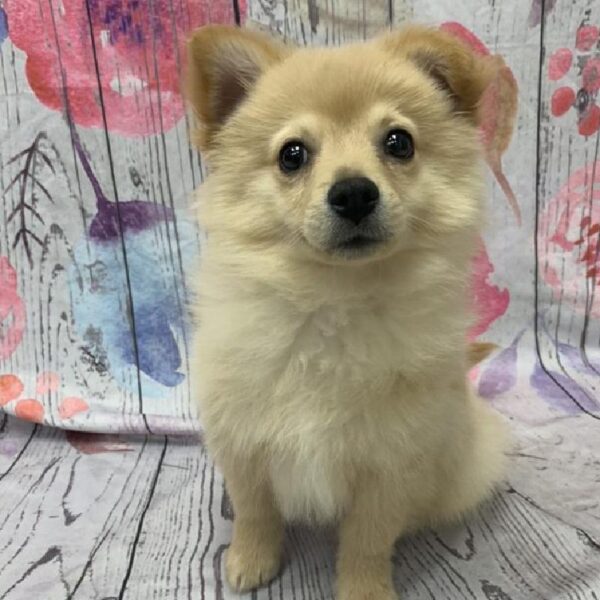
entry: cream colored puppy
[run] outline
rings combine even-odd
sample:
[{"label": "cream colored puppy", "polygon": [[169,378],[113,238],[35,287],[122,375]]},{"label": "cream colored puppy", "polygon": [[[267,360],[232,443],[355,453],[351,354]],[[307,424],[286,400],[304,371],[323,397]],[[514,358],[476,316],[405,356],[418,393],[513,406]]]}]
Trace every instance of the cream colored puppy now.
[{"label": "cream colored puppy", "polygon": [[267,583],[279,571],[284,520],[339,523],[338,600],[394,599],[390,559],[395,538],[415,528],[458,518],[489,494],[502,472],[504,437],[501,420],[470,392],[466,378],[469,352],[466,345],[469,267],[481,221],[482,183],[477,136],[477,105],[494,68],[449,35],[425,28],[411,28],[362,44],[333,49],[289,49],[256,33],[216,25],[198,30],[190,43],[190,96],[199,121],[199,144],[209,160],[210,174],[199,207],[200,223],[209,236],[198,277],[197,332],[193,368],[207,445],[223,473],[235,512],[233,539],[226,558],[227,579],[239,592]]}]

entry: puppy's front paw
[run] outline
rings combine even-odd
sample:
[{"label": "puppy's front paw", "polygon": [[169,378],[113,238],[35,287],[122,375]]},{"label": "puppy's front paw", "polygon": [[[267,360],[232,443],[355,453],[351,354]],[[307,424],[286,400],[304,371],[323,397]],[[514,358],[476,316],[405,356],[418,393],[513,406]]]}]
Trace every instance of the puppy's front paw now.
[{"label": "puppy's front paw", "polygon": [[398,600],[399,598],[391,585],[384,581],[380,581],[376,579],[366,578],[365,579],[352,578],[339,583],[336,600]]},{"label": "puppy's front paw", "polygon": [[240,544],[232,543],[226,553],[226,574],[229,585],[235,592],[244,592],[265,585],[275,577],[279,571],[281,559],[279,547],[274,547],[263,544]]}]

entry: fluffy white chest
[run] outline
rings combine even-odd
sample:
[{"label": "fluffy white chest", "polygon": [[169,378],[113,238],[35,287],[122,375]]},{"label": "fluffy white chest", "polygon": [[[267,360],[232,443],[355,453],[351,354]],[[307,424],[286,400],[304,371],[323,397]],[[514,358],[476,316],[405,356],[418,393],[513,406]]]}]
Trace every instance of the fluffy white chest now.
[{"label": "fluffy white chest", "polygon": [[[342,394],[346,383],[352,386],[369,380],[379,371],[390,369],[390,348],[395,347],[396,355],[399,349],[392,330],[388,327],[385,319],[373,318],[373,313],[370,307],[351,308],[325,306],[311,315],[297,332],[291,346],[283,353],[283,359],[289,365],[296,365],[310,381],[311,386],[334,386]],[[396,367],[396,359],[392,358]]]},{"label": "fluffy white chest", "polygon": [[374,335],[385,344],[386,336],[364,314],[328,307],[320,310],[301,328],[286,358],[289,376],[283,376],[279,382],[273,414],[278,423],[277,432],[271,441],[276,449],[270,462],[269,471],[275,496],[282,512],[290,520],[312,520],[325,522],[335,520],[348,507],[349,487],[347,465],[356,463],[356,437],[363,437],[360,419],[348,420],[349,414],[361,407],[371,394],[379,393],[373,387],[380,387],[388,379],[382,372],[383,358],[374,357]]},{"label": "fluffy white chest", "polygon": [[346,508],[349,496],[348,482],[343,468],[323,452],[324,448],[318,448],[309,456],[295,456],[288,454],[272,459],[269,473],[275,497],[280,509],[288,520],[325,522],[335,520]]}]

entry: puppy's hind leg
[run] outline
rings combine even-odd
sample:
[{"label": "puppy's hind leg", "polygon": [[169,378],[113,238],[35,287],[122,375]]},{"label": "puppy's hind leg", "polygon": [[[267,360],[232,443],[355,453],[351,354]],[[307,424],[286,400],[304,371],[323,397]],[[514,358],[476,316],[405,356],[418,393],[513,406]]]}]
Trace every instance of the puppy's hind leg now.
[{"label": "puppy's hind leg", "polygon": [[275,504],[269,483],[262,469],[257,468],[256,461],[240,460],[236,457],[225,464],[219,463],[224,472],[226,486],[233,505],[234,514],[233,537],[226,554],[225,564],[227,580],[233,591],[244,592],[266,584],[277,575],[280,567],[283,538],[283,520]]},{"label": "puppy's hind leg", "polygon": [[471,393],[469,399],[471,426],[471,435],[467,437],[468,443],[459,450],[460,445],[453,451],[448,450],[443,468],[440,489],[444,492],[439,494],[438,502],[429,524],[433,524],[459,520],[472,511],[483,501],[490,496],[505,474],[506,466],[506,452],[510,449],[511,441],[507,425],[502,416],[485,404],[483,400]]}]

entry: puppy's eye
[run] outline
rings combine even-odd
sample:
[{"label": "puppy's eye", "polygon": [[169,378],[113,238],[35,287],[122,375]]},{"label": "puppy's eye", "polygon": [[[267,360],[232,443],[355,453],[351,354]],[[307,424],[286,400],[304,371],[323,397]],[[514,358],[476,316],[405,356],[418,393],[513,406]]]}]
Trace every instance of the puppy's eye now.
[{"label": "puppy's eye", "polygon": [[301,141],[290,141],[283,146],[279,154],[279,165],[281,170],[285,173],[290,173],[298,170],[308,162],[308,151]]},{"label": "puppy's eye", "polygon": [[389,155],[395,158],[403,160],[410,160],[414,155],[414,149],[413,138],[406,130],[400,129],[395,129],[390,131],[384,141],[384,151]]}]

